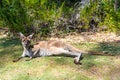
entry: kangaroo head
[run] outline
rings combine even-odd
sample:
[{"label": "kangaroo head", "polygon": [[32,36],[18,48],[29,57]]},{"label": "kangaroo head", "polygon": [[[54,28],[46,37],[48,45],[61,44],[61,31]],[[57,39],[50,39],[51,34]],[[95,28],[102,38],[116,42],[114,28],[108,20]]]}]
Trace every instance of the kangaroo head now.
[{"label": "kangaroo head", "polygon": [[32,37],[34,34],[33,32],[31,35],[30,35],[26,37],[27,36],[23,36],[25,35],[20,32],[19,34],[22,41],[22,43],[23,47],[27,47],[30,46]]}]

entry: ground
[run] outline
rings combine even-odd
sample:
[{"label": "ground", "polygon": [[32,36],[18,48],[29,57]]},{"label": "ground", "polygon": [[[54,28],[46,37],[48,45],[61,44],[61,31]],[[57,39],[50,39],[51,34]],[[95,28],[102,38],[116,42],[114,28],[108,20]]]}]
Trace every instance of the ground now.
[{"label": "ground", "polygon": [[[12,39],[4,37],[1,37],[0,40],[0,80],[120,80],[120,55],[119,57],[120,51],[120,45],[119,41],[113,40],[112,42],[111,40],[107,42],[106,40],[106,43],[103,39],[100,41],[95,40],[93,41],[87,41],[76,42],[79,40],[76,40],[72,35],[70,39],[70,37],[65,37],[64,39],[60,39],[65,41],[69,40],[68,42],[75,46],[76,47],[86,51],[93,51],[108,52],[109,54],[113,54],[116,56],[105,56],[87,55],[83,55],[82,65],[75,65],[73,62],[73,58],[69,57],[46,57],[36,58],[30,61],[24,61],[29,58],[25,58],[15,63],[14,63],[11,61],[19,57],[22,53],[22,48],[21,43],[19,39]],[[99,40],[99,37],[98,38]],[[70,41],[71,40],[71,43]]]}]

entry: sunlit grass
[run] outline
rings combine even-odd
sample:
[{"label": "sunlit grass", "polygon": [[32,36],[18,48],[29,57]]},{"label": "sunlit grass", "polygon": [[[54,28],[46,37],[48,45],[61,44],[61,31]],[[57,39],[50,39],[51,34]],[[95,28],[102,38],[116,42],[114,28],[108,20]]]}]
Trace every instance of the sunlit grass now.
[{"label": "sunlit grass", "polygon": [[[19,40],[5,39],[0,39],[0,79],[3,80],[100,80],[109,80],[113,79],[114,80],[118,80],[120,79],[119,74],[120,76],[120,57],[118,56],[99,56],[87,55],[83,55],[82,65],[75,65],[73,62],[73,58],[69,57],[58,57],[60,56],[54,57],[55,56],[50,57],[46,57],[36,58],[30,61],[24,61],[29,58],[25,58],[15,63],[12,62],[13,59],[15,59],[20,56],[22,52],[22,48],[21,44]],[[120,44],[112,45],[114,44],[105,45],[106,47],[105,49],[101,47],[97,47],[101,45],[97,44],[91,43],[80,43],[80,45],[74,45],[82,49],[87,50],[97,50],[99,51],[108,50],[109,46],[116,46],[113,48],[117,50],[116,51],[112,51],[112,50],[109,52],[113,52],[113,54],[117,51],[118,53],[119,45]],[[107,47],[108,45],[108,49]]]}]

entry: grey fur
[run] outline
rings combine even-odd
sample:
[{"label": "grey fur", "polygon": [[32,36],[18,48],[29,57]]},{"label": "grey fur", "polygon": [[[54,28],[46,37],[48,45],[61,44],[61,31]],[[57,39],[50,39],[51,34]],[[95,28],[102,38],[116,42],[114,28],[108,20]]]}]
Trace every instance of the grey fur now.
[{"label": "grey fur", "polygon": [[[67,49],[65,48],[54,47],[50,47],[50,49],[44,48],[38,48],[37,50],[33,51],[32,52],[32,48],[30,44],[30,41],[22,41],[22,45],[24,50],[23,51],[22,55],[17,59],[12,61],[15,62],[16,62],[21,59],[27,56],[31,58],[26,61],[28,61],[35,57],[50,56],[55,56],[53,55],[57,56],[61,56],[60,55],[64,56],[68,56],[75,57],[74,60],[75,63],[79,63],[81,55],[83,55],[79,52],[72,52],[68,47]],[[20,37],[22,38],[25,37],[22,33],[20,33]],[[27,37],[30,39],[31,39],[33,35],[34,34],[32,34]],[[51,49],[55,49],[55,51],[49,50]]]}]

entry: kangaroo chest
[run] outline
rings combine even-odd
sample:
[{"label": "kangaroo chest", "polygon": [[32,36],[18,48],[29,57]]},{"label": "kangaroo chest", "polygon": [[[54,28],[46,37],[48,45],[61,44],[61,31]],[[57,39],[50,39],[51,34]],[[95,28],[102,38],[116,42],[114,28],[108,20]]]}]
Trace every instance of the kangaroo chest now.
[{"label": "kangaroo chest", "polygon": [[25,48],[24,49],[22,56],[30,56],[28,57],[32,56],[32,51]]}]

